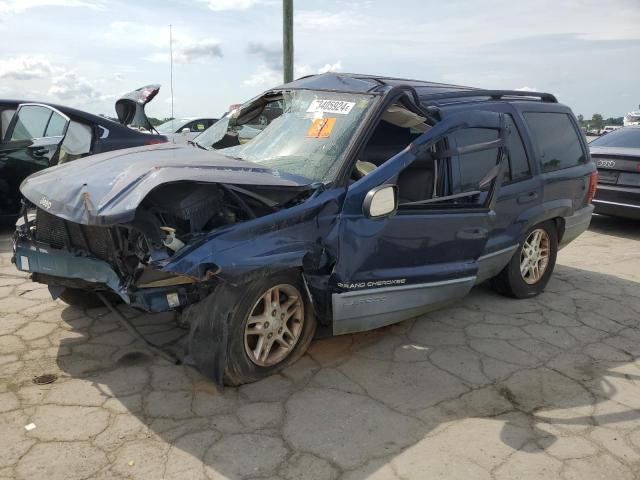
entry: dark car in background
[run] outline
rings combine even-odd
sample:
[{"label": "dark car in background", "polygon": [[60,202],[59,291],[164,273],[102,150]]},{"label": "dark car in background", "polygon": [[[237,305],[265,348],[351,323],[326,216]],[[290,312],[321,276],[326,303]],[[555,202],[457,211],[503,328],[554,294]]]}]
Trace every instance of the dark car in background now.
[{"label": "dark car in background", "polygon": [[[38,282],[48,284],[52,295],[79,306],[90,304],[105,291],[134,307],[153,312],[176,310],[189,327],[189,356],[204,374],[232,385],[253,381],[278,371],[302,356],[317,329],[328,335],[370,330],[415,316],[464,297],[473,286],[489,279],[497,292],[523,299],[542,293],[552,273],[558,251],[588,228],[593,208],[590,202],[596,186],[595,168],[573,112],[547,93],[487,90],[386,77],[329,73],[300,79],[268,91],[230,113],[197,138],[193,147],[165,144],[91,156],[81,165],[61,165],[29,177],[20,190],[36,211],[16,227],[14,263]],[[280,113],[255,135],[243,139],[243,128],[254,123],[273,101]]]},{"label": "dark car in background", "polygon": [[594,140],[589,144],[591,155],[597,167],[599,175],[597,192],[593,201],[596,213],[635,219],[640,219],[640,125],[633,125],[620,128]]},{"label": "dark car in background", "polygon": [[20,184],[28,176],[42,169],[90,155],[120,149],[163,142],[167,141],[166,137],[159,135],[151,135],[139,132],[106,118],[64,106],[48,103],[13,100],[0,100],[0,220],[15,220],[19,213],[21,206]]}]

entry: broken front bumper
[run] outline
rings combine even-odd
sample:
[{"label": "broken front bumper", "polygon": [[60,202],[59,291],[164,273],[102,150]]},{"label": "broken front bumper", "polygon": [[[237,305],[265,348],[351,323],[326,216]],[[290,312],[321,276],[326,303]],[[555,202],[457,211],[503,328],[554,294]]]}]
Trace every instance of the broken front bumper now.
[{"label": "broken front bumper", "polygon": [[122,281],[109,263],[95,258],[77,256],[65,250],[51,248],[47,245],[36,242],[18,238],[15,242],[14,249],[15,254],[14,261],[19,270],[46,276],[46,283],[52,286],[69,284],[69,279],[75,279],[83,283],[95,284],[95,290],[111,290],[117,294],[127,303],[136,308],[150,312],[162,312],[185,306],[199,300],[202,294],[197,284],[175,285],[164,287],[126,289]]}]

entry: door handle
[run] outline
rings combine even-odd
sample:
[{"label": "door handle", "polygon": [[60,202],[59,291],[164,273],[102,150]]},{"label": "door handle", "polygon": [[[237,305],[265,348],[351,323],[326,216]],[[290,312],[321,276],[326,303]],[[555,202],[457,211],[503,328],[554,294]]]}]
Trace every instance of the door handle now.
[{"label": "door handle", "polygon": [[486,238],[488,235],[488,230],[484,228],[472,228],[468,229],[461,230],[457,232],[457,238],[462,239],[473,239]]},{"label": "door handle", "polygon": [[48,151],[48,149],[44,147],[36,147],[34,148],[30,148],[30,150],[31,154],[35,157],[44,157]]},{"label": "door handle", "polygon": [[537,199],[538,197],[538,193],[534,191],[533,192],[529,192],[525,194],[521,195],[517,197],[517,203],[519,204],[523,204],[531,202]]}]

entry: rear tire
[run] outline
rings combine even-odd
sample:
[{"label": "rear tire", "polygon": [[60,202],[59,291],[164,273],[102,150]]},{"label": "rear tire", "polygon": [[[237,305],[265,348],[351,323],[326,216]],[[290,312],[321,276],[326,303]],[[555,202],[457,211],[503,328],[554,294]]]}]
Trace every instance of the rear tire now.
[{"label": "rear tire", "polygon": [[[104,304],[97,295],[93,292],[75,288],[65,287],[59,297],[61,300],[69,305],[81,308],[94,308],[104,306]],[[114,303],[120,303],[120,297],[109,292],[102,292],[108,300]]]},{"label": "rear tire", "polygon": [[[189,340],[189,351],[197,367],[203,374],[214,377],[220,367],[219,363],[224,358],[223,384],[234,386],[253,382],[277,373],[296,361],[305,353],[315,333],[316,320],[299,272],[280,273],[235,287],[223,285],[213,291],[198,307],[192,316]],[[220,332],[226,332],[227,342],[225,354],[220,356],[220,349],[226,347],[216,342],[215,336],[220,337]],[[267,345],[271,345],[264,358],[258,358],[254,352],[263,352]],[[273,303],[267,303],[266,298],[272,299]],[[264,346],[258,349],[259,341]]]},{"label": "rear tire", "polygon": [[558,240],[556,227],[553,222],[548,221],[537,225],[528,230],[521,243],[508,264],[498,275],[491,280],[491,287],[500,294],[520,299],[533,297],[539,295],[545,288],[555,267],[558,248]]}]

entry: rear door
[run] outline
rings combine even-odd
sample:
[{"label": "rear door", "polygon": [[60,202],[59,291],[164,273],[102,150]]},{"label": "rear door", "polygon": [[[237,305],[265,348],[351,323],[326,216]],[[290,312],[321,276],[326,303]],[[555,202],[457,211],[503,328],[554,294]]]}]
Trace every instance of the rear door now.
[{"label": "rear door", "polygon": [[524,107],[520,107],[523,119],[532,141],[536,159],[541,172],[542,187],[542,200],[545,213],[564,217],[572,215],[574,211],[586,206],[590,178],[593,168],[584,136],[579,129],[576,119],[568,108],[556,105],[552,111],[547,105],[533,103]]},{"label": "rear door", "polygon": [[22,181],[31,174],[48,167],[56,159],[60,145],[68,129],[69,119],[65,114],[50,106],[39,104],[21,104],[9,125],[0,149],[0,177],[3,181],[3,188],[7,190],[0,208],[3,215],[17,215],[20,208],[20,198],[19,187]]},{"label": "rear door", "polygon": [[[485,248],[495,221],[494,206],[500,183],[496,179],[501,176],[505,155],[505,128],[503,115],[492,112],[473,111],[450,115],[416,140],[407,148],[349,187],[340,220],[339,255],[331,278],[334,334],[366,330],[399,321],[466,294],[477,280],[478,260]],[[396,213],[382,218],[369,218],[363,211],[364,202],[371,191],[385,185],[396,185],[398,190],[398,207]],[[478,152],[487,152],[483,165],[472,165],[475,175],[456,185],[453,157],[465,157],[462,161],[475,161],[469,155]],[[452,136],[463,133],[473,136],[484,129],[494,131],[495,140],[456,146]]]}]

